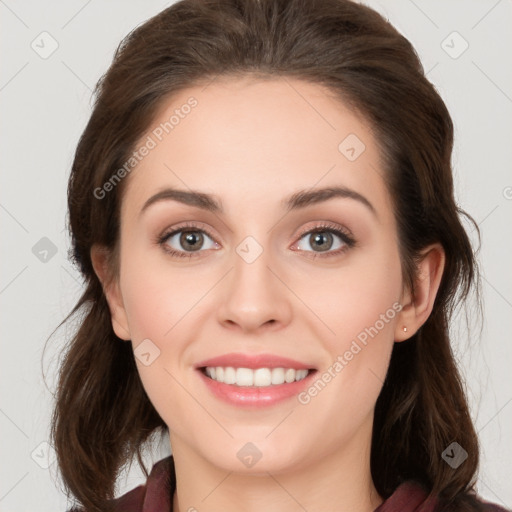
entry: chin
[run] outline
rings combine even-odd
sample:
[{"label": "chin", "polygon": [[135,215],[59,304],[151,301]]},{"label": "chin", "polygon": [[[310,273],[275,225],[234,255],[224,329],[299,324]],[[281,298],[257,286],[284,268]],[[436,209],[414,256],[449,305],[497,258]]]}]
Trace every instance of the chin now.
[{"label": "chin", "polygon": [[217,445],[219,449],[214,452],[211,451],[211,447],[206,447],[208,452],[203,454],[213,465],[226,471],[246,474],[250,474],[256,476],[268,476],[268,472],[274,474],[295,470],[302,461],[304,450],[300,450],[300,443],[295,449],[293,444],[288,443],[286,452],[283,449],[283,445],[263,439],[260,441],[248,441],[252,437],[248,436],[243,441],[231,440],[227,443],[221,446]]}]

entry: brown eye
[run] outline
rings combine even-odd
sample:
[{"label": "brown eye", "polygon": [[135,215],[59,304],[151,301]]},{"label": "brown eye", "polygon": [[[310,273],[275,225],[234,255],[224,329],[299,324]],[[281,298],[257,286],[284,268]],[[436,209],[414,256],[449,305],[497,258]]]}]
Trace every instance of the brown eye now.
[{"label": "brown eye", "polygon": [[196,251],[200,249],[204,241],[203,235],[198,231],[189,231],[187,232],[183,232],[179,238],[179,243],[183,249],[188,250]]}]

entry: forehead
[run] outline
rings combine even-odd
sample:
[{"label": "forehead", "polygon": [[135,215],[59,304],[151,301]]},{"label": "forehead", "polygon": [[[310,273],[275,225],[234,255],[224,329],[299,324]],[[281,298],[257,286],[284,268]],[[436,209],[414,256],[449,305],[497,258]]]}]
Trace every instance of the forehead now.
[{"label": "forehead", "polygon": [[282,198],[300,189],[341,185],[362,193],[379,209],[391,206],[384,183],[380,152],[368,121],[350,109],[329,90],[319,85],[291,78],[263,79],[224,79],[185,89],[163,102],[148,130],[139,141],[138,147],[150,146],[129,177],[122,209],[140,209],[149,196],[167,187],[200,190],[221,197],[223,203],[237,205],[255,203],[281,202]]}]

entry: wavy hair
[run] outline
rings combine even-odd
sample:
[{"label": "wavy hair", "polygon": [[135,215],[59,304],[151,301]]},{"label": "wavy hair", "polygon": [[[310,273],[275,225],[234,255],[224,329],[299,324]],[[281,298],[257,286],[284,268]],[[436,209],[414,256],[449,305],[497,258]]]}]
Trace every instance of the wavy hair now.
[{"label": "wavy hair", "polygon": [[[122,195],[126,179],[100,200],[94,193],[128,160],[141,136],[148,130],[159,107],[178,91],[222,77],[296,78],[326,87],[352,108],[363,114],[374,130],[384,164],[386,185],[392,198],[397,222],[404,282],[412,287],[419,255],[427,245],[439,241],[447,255],[445,269],[431,315],[411,340],[394,345],[387,377],[376,404],[371,449],[371,472],[376,489],[385,499],[405,480],[414,479],[454,511],[481,510],[473,491],[479,459],[479,448],[462,381],[450,344],[449,324],[456,306],[466,300],[473,289],[479,290],[478,268],[473,250],[461,220],[464,214],[455,201],[451,162],[454,125],[443,101],[427,78],[412,44],[376,11],[348,0],[180,0],[129,33],[118,46],[112,64],[96,85],[93,111],[77,147],[68,184],[69,227],[72,243],[72,256],[85,281],[84,293],[65,321],[78,316],[78,328],[66,347],[59,370],[51,434],[66,491],[89,512],[108,511],[120,469],[136,455],[147,477],[141,451],[153,433],[167,434],[168,429],[142,388],[130,343],[124,343],[113,332],[108,305],[101,285],[93,269],[90,253],[93,244],[103,245],[111,252],[112,268],[116,267]],[[468,452],[468,459],[455,471],[440,456],[454,440]]]}]

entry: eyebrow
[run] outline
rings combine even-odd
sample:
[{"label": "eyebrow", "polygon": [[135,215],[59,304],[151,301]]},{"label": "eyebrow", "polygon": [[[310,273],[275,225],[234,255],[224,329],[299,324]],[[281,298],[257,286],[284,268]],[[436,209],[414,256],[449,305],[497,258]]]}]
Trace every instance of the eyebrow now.
[{"label": "eyebrow", "polygon": [[[282,200],[280,205],[288,211],[297,210],[335,198],[346,198],[358,201],[365,206],[377,217],[377,213],[374,207],[366,197],[351,189],[339,186],[317,189],[301,190]],[[184,204],[202,209],[214,213],[223,213],[222,203],[214,195],[192,190],[189,191],[171,188],[167,188],[150,197],[144,204],[141,210],[140,215],[152,205],[159,202],[173,200]]]}]

